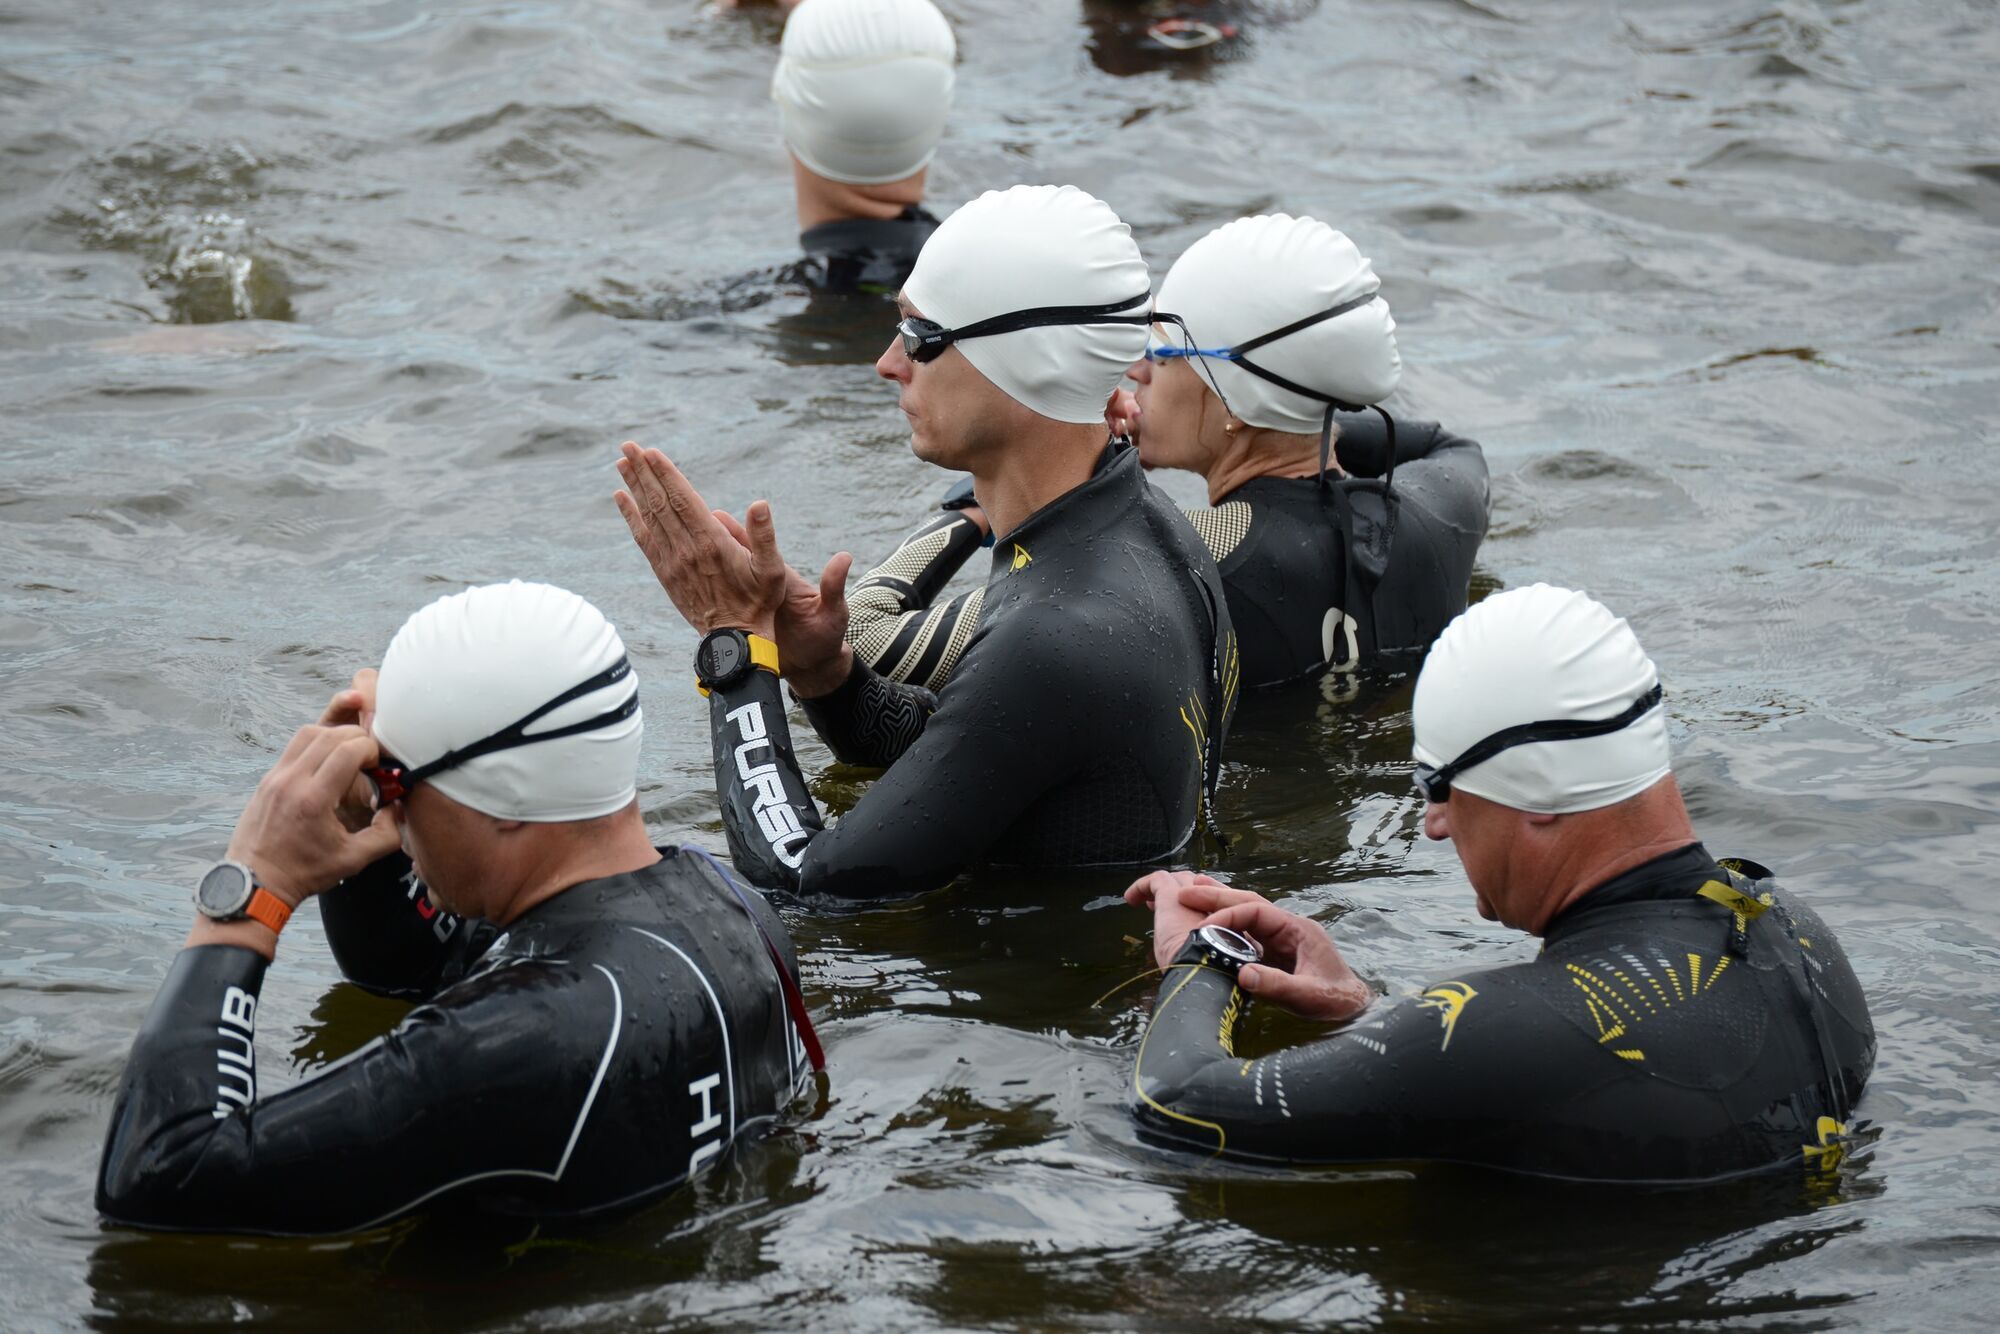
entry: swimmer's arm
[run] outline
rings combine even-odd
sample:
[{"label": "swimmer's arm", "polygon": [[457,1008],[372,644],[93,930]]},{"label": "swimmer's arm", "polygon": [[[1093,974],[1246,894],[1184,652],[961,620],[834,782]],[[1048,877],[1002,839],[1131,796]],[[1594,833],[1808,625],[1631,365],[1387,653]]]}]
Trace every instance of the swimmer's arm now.
[{"label": "swimmer's arm", "polygon": [[492,925],[463,919],[435,905],[421,883],[415,879],[409,858],[399,850],[318,896],[329,946],[344,977],[371,992],[410,999],[423,999],[463,975],[498,933]]},{"label": "swimmer's arm", "polygon": [[984,589],[974,589],[938,607],[932,601],[984,540],[984,530],[961,509],[939,515],[912,534],[892,555],[866,574],[848,596],[850,616],[849,637],[860,659],[889,679],[939,689],[949,677],[979,621]]},{"label": "swimmer's arm", "polygon": [[877,674],[858,654],[845,681],[830,694],[799,701],[815,729],[841,762],[880,769],[894,764],[921,735],[938,706],[937,696],[920,686],[897,683]]},{"label": "swimmer's arm", "polygon": [[[1235,1027],[1249,1000],[1228,975],[1213,968],[1184,964],[1167,968],[1134,1068],[1130,1105],[1146,1136],[1209,1152],[1297,1161],[1343,1161],[1444,1155],[1426,1150],[1413,1129],[1411,1093],[1435,1083],[1436,1026],[1406,1003],[1378,1002],[1356,1021],[1326,1039],[1251,1060],[1233,1050]],[[1383,1055],[1394,1044],[1394,1059]]]},{"label": "swimmer's arm", "polygon": [[740,875],[760,888],[798,890],[805,845],[825,828],[822,817],[804,781],[794,753],[779,678],[765,670],[753,670],[737,685],[713,691],[709,697],[713,755],[717,793],[730,853]]},{"label": "swimmer's arm", "polygon": [[250,948],[213,944],[180,951],[134,1043],[112,1111],[96,1189],[96,1208],[109,1221],[147,1228],[301,1235],[352,1231],[406,1212],[470,1178],[516,1177],[528,1191],[557,1164],[578,1107],[566,1090],[587,1085],[598,1055],[552,1051],[546,1035],[521,1025],[518,1004],[480,1019],[478,1006],[424,1007],[383,1038],[269,1099],[256,1098],[255,1021],[267,961]]}]

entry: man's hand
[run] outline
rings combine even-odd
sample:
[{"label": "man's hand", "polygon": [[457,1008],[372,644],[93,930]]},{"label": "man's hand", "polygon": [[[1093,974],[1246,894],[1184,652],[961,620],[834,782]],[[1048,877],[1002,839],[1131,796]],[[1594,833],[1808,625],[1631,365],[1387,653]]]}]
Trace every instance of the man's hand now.
[{"label": "man's hand", "polygon": [[1252,892],[1234,889],[1206,875],[1190,872],[1157,871],[1136,881],[1124,893],[1125,900],[1135,907],[1149,907],[1154,915],[1154,950],[1157,967],[1165,969],[1179,952],[1188,934],[1216,909],[1214,905],[1265,901]]},{"label": "man's hand", "polygon": [[1210,913],[1200,924],[1227,927],[1255,939],[1264,950],[1264,963],[1241,967],[1237,981],[1242,991],[1309,1019],[1337,1022],[1353,1018],[1365,1010],[1374,995],[1365,982],[1346,964],[1326,930],[1314,921],[1283,910],[1257,896],[1246,896],[1222,886],[1194,885],[1180,894],[1181,910]]},{"label": "man's hand", "polygon": [[[378,672],[373,668],[364,668],[355,673],[348,688],[334,694],[318,722],[323,728],[357,725],[372,732]],[[357,773],[355,781],[337,804],[336,813],[349,832],[358,832],[371,822],[375,813],[375,792],[372,784]]]},{"label": "man's hand", "polygon": [[228,858],[251,867],[267,890],[294,906],[396,850],[401,839],[394,806],[375,811],[365,827],[353,832],[342,822],[337,809],[359,778],[361,770],[378,762],[378,745],[357,723],[335,726],[313,725],[300,729],[272,769],[263,777],[239,821],[228,848]]},{"label": "man's hand", "polygon": [[[789,565],[785,566],[785,596],[774,617],[772,637],[778,648],[781,674],[800,699],[819,698],[844,684],[852,668],[853,652],[847,637],[850,617],[844,590],[853,559],[850,553],[839,552],[828,561],[816,585]],[[747,527],[725,511],[716,510],[712,517],[748,552],[752,538]]]},{"label": "man's hand", "polygon": [[775,640],[773,622],[786,597],[786,566],[778,550],[770,507],[765,501],[754,502],[746,513],[745,542],[738,542],[716,518],[700,495],[663,453],[625,442],[617,468],[627,489],[615,495],[617,506],[660,583],[688,623],[700,634],[719,628],[737,628]]}]

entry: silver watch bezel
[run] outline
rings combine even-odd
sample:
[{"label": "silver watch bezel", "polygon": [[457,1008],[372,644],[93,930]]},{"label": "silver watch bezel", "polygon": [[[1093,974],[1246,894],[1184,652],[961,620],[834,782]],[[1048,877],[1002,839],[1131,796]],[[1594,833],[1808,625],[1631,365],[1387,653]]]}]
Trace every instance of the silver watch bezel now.
[{"label": "silver watch bezel", "polygon": [[[198,912],[211,920],[223,922],[241,920],[247,917],[248,906],[257,888],[256,874],[246,864],[225,858],[210,866],[198,881],[190,895]],[[233,906],[226,909],[211,908],[203,897],[203,889],[217,873],[226,870],[234,871],[241,877],[243,888],[239,899]]]},{"label": "silver watch bezel", "polygon": [[1262,948],[1255,939],[1231,928],[1210,924],[1196,928],[1195,937],[1204,947],[1229,960],[1238,966],[1260,963],[1262,959]]}]

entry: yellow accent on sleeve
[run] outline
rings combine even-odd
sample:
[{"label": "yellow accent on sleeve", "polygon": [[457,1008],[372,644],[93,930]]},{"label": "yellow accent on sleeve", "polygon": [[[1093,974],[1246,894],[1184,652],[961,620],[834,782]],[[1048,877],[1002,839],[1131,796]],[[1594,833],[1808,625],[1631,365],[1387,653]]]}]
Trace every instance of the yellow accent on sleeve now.
[{"label": "yellow accent on sleeve", "polygon": [[[1140,1049],[1134,1066],[1133,1087],[1136,1096],[1151,1109],[1170,1119],[1212,1131],[1216,1138],[1215,1155],[1222,1153],[1226,1144],[1226,1132],[1221,1125],[1173,1110],[1150,1096],[1143,1086],[1143,1073],[1146,1050],[1152,1032],[1167,1009],[1202,969],[1200,965],[1180,965],[1186,969],[1186,975],[1161,1001],[1141,1041]],[[1232,1002],[1236,995],[1232,989]]]}]

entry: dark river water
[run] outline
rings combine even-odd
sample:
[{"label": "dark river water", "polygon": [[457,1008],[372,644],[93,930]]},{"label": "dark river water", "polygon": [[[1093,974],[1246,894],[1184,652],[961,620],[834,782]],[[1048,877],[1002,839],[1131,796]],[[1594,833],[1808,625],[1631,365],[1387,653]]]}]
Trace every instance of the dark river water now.
[{"label": "dark river water", "polygon": [[[1496,485],[1478,592],[1544,579],[1580,585],[1631,618],[1666,678],[1680,775],[1709,846],[1770,863],[1838,929],[1870,995],[1882,1052],[1861,1111],[1885,1129],[1873,1161],[1840,1181],[1673,1192],[1552,1186],[1429,1168],[1294,1174],[1219,1167],[1138,1144],[1123,1099],[1147,998],[1144,917],[1111,899],[1126,877],[971,882],[887,911],[794,923],[833,1068],[816,1106],[677,1200],[608,1228],[482,1233],[425,1221],[333,1243],[154,1237],[100,1227],[90,1187],[126,1047],[188,923],[187,892],[276,748],[419,604],[468,584],[521,575],[578,589],[620,624],[644,679],[643,807],[660,839],[722,846],[688,632],[657,590],[608,501],[619,439],[665,446],[720,505],[770,496],[792,558],[881,554],[940,490],[868,364],[889,334],[881,307],[816,305],[769,277],[794,251],[789,179],[766,90],[779,24],[677,0],[11,0],[0,25],[0,1328],[134,1328],[257,1318],[288,1328],[1247,1326],[1256,1325],[1991,1327],[2000,1221],[1993,1058],[2000,937],[2000,454],[2000,42],[1992,0],[1718,0],[1697,4],[1411,0],[1236,7],[1234,43],[1179,57],[1138,45],[1133,9],[1087,0],[941,0],[961,41],[960,99],[932,181],[942,205],[1009,182],[1074,182],[1115,205],[1158,272],[1213,225],[1261,209],[1312,213],[1350,232],[1384,275],[1408,368],[1399,404],[1485,442]],[[1232,739],[1222,815],[1243,843],[1220,869],[1330,923],[1368,976],[1393,992],[1534,946],[1478,920],[1449,846],[1425,843],[1408,781],[1408,681],[1252,701]],[[399,1010],[340,984],[312,908],[291,929],[265,992],[263,1073],[275,1089],[381,1032]],[[857,790],[806,732],[801,753],[836,808]],[[1266,1019],[1253,1044],[1298,1036]]]}]

